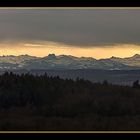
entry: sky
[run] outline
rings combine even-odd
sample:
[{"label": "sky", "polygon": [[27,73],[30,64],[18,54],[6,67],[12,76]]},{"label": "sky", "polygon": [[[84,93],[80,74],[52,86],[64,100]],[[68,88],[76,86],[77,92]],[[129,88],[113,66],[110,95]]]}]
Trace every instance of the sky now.
[{"label": "sky", "polygon": [[37,56],[46,56],[51,53],[55,53],[57,55],[63,54],[70,55],[78,56],[93,57],[98,59],[103,58],[107,58],[112,56],[121,57],[127,57],[131,56],[135,54],[140,54],[140,8],[0,8],[0,55],[14,55],[27,54]]}]

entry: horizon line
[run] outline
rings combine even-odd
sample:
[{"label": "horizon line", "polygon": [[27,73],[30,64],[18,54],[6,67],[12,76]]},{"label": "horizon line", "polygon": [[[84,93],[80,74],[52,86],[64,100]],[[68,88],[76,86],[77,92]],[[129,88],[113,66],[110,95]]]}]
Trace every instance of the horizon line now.
[{"label": "horizon line", "polygon": [[104,58],[100,58],[98,59],[91,56],[86,57],[88,56],[80,56],[80,57],[73,55],[68,55],[70,54],[66,55],[68,54],[63,54],[57,55],[54,53],[50,53],[47,55],[41,57],[41,56],[30,55],[26,53],[27,54],[12,55],[14,54],[6,55],[2,54],[4,55],[0,55],[0,57],[7,57],[12,56],[16,57],[21,56],[29,56],[33,57],[40,58],[48,57],[49,55],[53,55],[57,57],[60,56],[70,56],[78,58],[92,58],[98,60],[105,59],[109,59],[113,57],[116,58],[122,58],[122,59],[126,58],[130,58],[135,56],[138,55],[140,56],[140,54],[137,53],[132,55],[132,56],[123,57],[113,56]]}]

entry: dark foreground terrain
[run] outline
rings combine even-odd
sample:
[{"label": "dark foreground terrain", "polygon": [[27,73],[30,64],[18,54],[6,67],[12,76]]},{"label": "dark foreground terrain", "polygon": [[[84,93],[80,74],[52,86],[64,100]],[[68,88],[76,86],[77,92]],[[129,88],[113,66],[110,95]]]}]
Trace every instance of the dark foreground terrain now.
[{"label": "dark foreground terrain", "polygon": [[[70,78],[74,80],[76,80],[77,77],[82,78],[88,80],[92,82],[101,82],[105,80],[106,80],[110,83],[120,85],[132,85],[134,81],[139,80],[140,80],[140,70],[110,70],[92,69],[78,69],[72,70],[74,69],[68,70],[62,70],[64,69],[56,70],[55,69],[49,70],[26,70],[22,69],[24,70],[13,70],[13,72],[17,74],[28,73],[35,75],[44,75],[42,74],[46,73],[50,76],[57,76],[57,74],[60,78],[67,79],[65,78]],[[3,74],[5,71],[0,70],[0,74]]]},{"label": "dark foreground terrain", "polygon": [[77,78],[75,81],[70,79],[61,79],[57,76],[55,77],[51,77],[46,74],[38,76],[27,74],[23,74],[19,75],[7,72],[0,76],[0,130],[140,130],[140,86],[138,85],[138,81],[134,83],[132,87],[126,86],[112,85],[105,81],[101,83],[93,83],[89,81]]}]

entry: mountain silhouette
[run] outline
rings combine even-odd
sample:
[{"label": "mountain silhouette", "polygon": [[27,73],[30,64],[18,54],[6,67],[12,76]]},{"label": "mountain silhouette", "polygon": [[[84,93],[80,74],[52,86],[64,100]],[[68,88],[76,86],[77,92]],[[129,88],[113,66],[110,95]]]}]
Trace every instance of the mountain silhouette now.
[{"label": "mountain silhouette", "polygon": [[55,54],[49,54],[48,56],[42,57],[38,57],[32,56],[25,54],[27,55],[22,55],[16,56],[12,55],[4,56],[0,56],[0,69],[4,70],[9,69],[51,69],[96,69],[115,70],[121,70],[140,69],[140,55],[138,54],[136,54],[131,57],[121,58],[112,56],[112,57],[104,59],[100,59],[98,60],[94,58],[90,57],[77,57],[69,55],[60,55],[56,56]]}]

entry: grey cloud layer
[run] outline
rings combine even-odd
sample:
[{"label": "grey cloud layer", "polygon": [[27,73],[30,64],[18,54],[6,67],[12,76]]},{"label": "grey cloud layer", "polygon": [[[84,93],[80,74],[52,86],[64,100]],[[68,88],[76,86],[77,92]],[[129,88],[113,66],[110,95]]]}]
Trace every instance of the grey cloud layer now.
[{"label": "grey cloud layer", "polygon": [[58,42],[62,42],[67,44],[78,45],[105,45],[117,43],[127,43],[140,44],[140,9],[0,9],[0,40],[42,40]]}]

